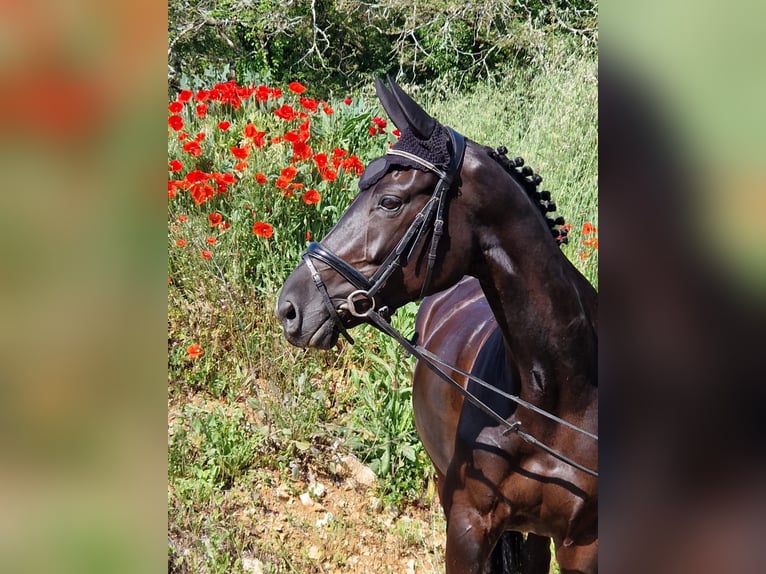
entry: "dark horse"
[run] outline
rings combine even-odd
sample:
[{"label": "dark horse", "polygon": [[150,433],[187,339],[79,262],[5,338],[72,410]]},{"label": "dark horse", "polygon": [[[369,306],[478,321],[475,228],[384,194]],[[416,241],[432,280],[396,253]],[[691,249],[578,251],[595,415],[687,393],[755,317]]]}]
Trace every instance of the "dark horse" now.
[{"label": "dark horse", "polygon": [[[470,371],[509,395],[514,395],[592,434],[597,432],[597,296],[595,290],[559,250],[560,222],[544,216],[555,208],[546,192],[535,191],[540,178],[503,153],[477,144],[436,121],[389,79],[390,89],[379,80],[375,85],[383,107],[403,135],[386,155],[371,162],[360,180],[360,194],[321,243],[312,243],[283,288],[276,308],[288,342],[301,347],[331,348],[352,326],[384,316],[409,302],[428,295],[418,315],[417,325],[422,345],[459,369]],[[598,468],[598,441],[538,413],[452,372],[461,389],[447,384],[420,360],[415,370],[413,398],[415,418],[420,437],[437,470],[440,500],[447,519],[446,573],[481,573],[499,563],[493,551],[506,532],[529,532],[520,561],[525,572],[548,567],[547,538],[553,539],[561,572],[597,572],[597,477],[581,468]],[[540,443],[580,464],[580,469],[540,447]],[[490,408],[480,409],[474,397]]]}]

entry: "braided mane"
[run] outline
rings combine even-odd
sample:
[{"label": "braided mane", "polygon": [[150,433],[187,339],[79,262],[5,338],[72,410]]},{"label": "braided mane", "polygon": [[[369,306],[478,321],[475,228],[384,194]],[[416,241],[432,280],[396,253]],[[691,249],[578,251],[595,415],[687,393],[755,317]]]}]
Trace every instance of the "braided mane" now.
[{"label": "braided mane", "polygon": [[568,243],[567,228],[563,227],[565,223],[564,217],[560,216],[553,218],[547,215],[556,211],[556,204],[551,199],[550,191],[536,191],[543,178],[535,173],[531,167],[525,164],[524,159],[520,157],[509,159],[507,155],[507,149],[504,145],[494,149],[490,149],[489,155],[501,165],[523,188],[533,202],[544,216],[552,235],[559,246]]}]

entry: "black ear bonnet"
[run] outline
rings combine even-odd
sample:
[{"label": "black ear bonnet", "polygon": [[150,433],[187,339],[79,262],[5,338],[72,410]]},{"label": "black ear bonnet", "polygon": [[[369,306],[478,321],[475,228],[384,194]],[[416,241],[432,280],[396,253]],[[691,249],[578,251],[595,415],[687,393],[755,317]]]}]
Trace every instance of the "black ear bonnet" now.
[{"label": "black ear bonnet", "polygon": [[[446,168],[450,161],[450,154],[448,146],[449,138],[447,130],[440,124],[436,124],[430,138],[426,140],[418,138],[408,126],[403,129],[399,140],[392,149],[406,151],[423,159],[441,168]],[[372,161],[366,168],[359,181],[359,190],[363,191],[376,184],[391,168],[411,168],[428,171],[423,165],[404,157],[395,155],[384,155]]]}]

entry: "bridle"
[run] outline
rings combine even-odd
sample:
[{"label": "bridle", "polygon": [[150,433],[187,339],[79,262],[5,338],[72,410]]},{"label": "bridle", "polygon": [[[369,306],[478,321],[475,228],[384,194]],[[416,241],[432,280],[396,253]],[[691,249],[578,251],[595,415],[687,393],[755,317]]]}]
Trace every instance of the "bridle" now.
[{"label": "bridle", "polygon": [[[402,150],[390,149],[385,154],[400,156],[417,163],[438,176],[439,180],[429,200],[416,216],[405,233],[374,274],[367,278],[341,258],[318,242],[310,243],[302,257],[323,300],[340,333],[353,345],[354,341],[338,311],[342,309],[355,317],[366,320],[399,343],[409,354],[413,355],[440,378],[455,388],[468,401],[501,425],[506,427],[505,433],[514,432],[523,440],[540,448],[561,461],[597,478],[599,473],[576,462],[541,442],[520,429],[521,421],[510,422],[501,416],[443,371],[440,365],[526,408],[597,441],[597,436],[496,387],[477,377],[446,363],[426,349],[408,340],[390,324],[388,307],[377,308],[374,297],[396,270],[408,263],[415,248],[431,225],[433,230],[428,254],[426,273],[419,297],[423,297],[430,283],[444,226],[443,213],[447,194],[454,184],[462,163],[466,145],[464,137],[453,129],[446,127],[452,147],[452,153],[446,171],[415,155]],[[356,289],[347,296],[346,301],[336,308],[313,261],[320,261],[338,273]]]},{"label": "bridle", "polygon": [[422,298],[430,284],[444,225],[443,214],[447,194],[452,187],[460,169],[465,151],[465,138],[453,129],[446,127],[452,148],[449,165],[443,170],[416,155],[403,150],[389,149],[385,155],[400,156],[418,164],[437,175],[439,180],[429,200],[416,216],[408,229],[371,278],[367,278],[334,253],[317,242],[311,242],[301,258],[306,264],[330,314],[342,335],[353,344],[353,340],[330,297],[313,260],[322,261],[357,289],[347,296],[342,308],[357,318],[366,318],[368,310],[376,310],[387,317],[387,308],[376,309],[375,296],[396,270],[408,263],[416,247],[430,226],[433,230],[428,254],[425,279],[420,294]]}]

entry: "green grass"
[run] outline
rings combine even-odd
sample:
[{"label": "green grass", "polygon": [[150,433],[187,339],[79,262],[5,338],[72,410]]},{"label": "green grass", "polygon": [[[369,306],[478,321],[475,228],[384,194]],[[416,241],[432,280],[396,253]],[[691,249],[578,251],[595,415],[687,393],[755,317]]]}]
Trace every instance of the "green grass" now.
[{"label": "green grass", "polygon": [[[383,508],[404,508],[416,501],[433,504],[432,468],[415,432],[412,415],[410,375],[413,364],[390,339],[365,326],[355,331],[356,345],[324,352],[295,349],[286,344],[273,312],[277,291],[304,248],[307,231],[317,240],[328,230],[355,194],[357,175],[342,169],[334,181],[325,180],[311,161],[298,162],[295,181],[304,184],[287,197],[274,185],[282,169],[290,164],[291,146],[285,142],[249,151],[248,165],[237,170],[230,147],[242,145],[244,127],[251,122],[271,138],[297,128],[303,120],[286,123],[273,115],[274,109],[287,102],[299,109],[298,99],[285,88],[281,100],[269,102],[244,101],[239,108],[210,102],[206,118],[196,118],[193,101],[180,112],[188,138],[179,142],[177,131],[169,129],[169,158],[183,162],[182,171],[170,173],[169,180],[180,180],[193,170],[237,174],[226,190],[197,205],[188,189],[176,189],[168,209],[169,286],[168,301],[169,484],[168,489],[169,532],[183,533],[189,555],[170,557],[195,572],[241,571],[242,557],[251,552],[268,558],[275,572],[302,572],[303,558],[280,554],[279,544],[265,538],[257,540],[224,509],[259,505],[249,494],[255,484],[278,480],[290,481],[318,473],[336,477],[336,454],[352,452],[376,471]],[[597,88],[595,60],[564,51],[550,53],[535,74],[482,85],[470,93],[442,93],[439,99],[429,99],[424,89],[415,95],[435,117],[482,144],[507,146],[510,155],[521,155],[542,177],[572,229],[564,252],[597,287],[598,250],[580,233],[584,222],[597,226]],[[392,136],[368,136],[371,117],[383,114],[376,102],[359,94],[350,107],[339,101],[329,102],[335,114],[309,113],[312,151],[331,154],[336,147],[357,155],[364,164],[383,151]],[[408,305],[395,316],[396,326],[409,335],[417,306]],[[192,157],[181,148],[198,133],[205,133],[200,157]],[[271,224],[272,238],[259,237],[251,231],[256,220]],[[300,197],[311,187],[323,197],[319,203],[307,204]],[[421,532],[402,525],[401,540],[422,538]],[[212,227],[208,215],[218,213],[230,228]],[[337,523],[338,537],[353,536],[353,526]],[[199,358],[190,358],[186,349],[196,343],[205,351]],[[254,181],[258,171],[269,178],[264,186]],[[228,130],[218,129],[221,120],[232,122]],[[346,557],[338,554],[331,561],[341,565]]]}]

